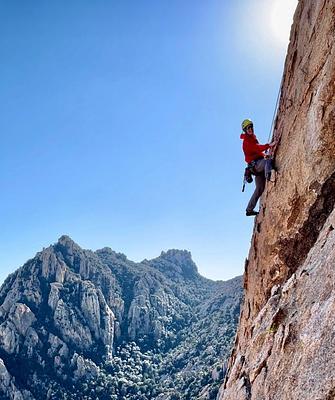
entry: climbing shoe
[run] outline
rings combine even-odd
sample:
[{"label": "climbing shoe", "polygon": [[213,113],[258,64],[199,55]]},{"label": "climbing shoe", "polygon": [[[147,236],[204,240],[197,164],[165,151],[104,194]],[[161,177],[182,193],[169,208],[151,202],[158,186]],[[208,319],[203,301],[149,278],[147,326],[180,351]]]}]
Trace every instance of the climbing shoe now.
[{"label": "climbing shoe", "polygon": [[276,171],[277,170],[273,169],[268,173],[266,175],[266,180],[271,182],[275,182],[276,178]]},{"label": "climbing shoe", "polygon": [[271,171],[270,180],[271,182],[275,182],[276,180],[276,173],[277,173],[276,169],[272,169]]},{"label": "climbing shoe", "polygon": [[251,211],[246,211],[246,216],[256,216],[260,213],[258,212],[253,210]]}]

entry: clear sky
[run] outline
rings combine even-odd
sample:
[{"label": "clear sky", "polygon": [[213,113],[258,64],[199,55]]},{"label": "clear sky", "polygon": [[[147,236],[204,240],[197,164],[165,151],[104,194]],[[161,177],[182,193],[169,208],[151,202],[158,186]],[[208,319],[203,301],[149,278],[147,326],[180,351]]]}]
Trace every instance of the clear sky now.
[{"label": "clear sky", "polygon": [[135,261],[157,257],[163,249],[177,248],[190,250],[202,274],[213,279],[228,279],[242,273],[250,242],[253,219],[245,217],[245,207],[254,187],[249,185],[245,193],[241,193],[244,163],[239,136],[241,120],[250,116],[255,122],[255,131],[261,143],[267,141],[283,67],[291,22],[296,0],[121,0],[23,1],[23,0],[0,1],[0,67],[1,135],[0,178],[1,182],[0,281],[44,247],[55,242],[63,234],[69,234],[81,247],[94,249],[108,246]]}]

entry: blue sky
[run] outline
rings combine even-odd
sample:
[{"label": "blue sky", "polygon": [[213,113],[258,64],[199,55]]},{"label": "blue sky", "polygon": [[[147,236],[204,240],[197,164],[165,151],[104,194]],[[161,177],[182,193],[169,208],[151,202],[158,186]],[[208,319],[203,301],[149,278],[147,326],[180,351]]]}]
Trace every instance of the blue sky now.
[{"label": "blue sky", "polygon": [[253,220],[245,217],[245,207],[254,187],[241,194],[244,164],[239,136],[241,120],[250,116],[255,122],[256,133],[262,143],[267,141],[288,41],[284,20],[292,18],[292,4],[283,8],[277,0],[207,0],[133,1],[81,0],[49,2],[38,0],[31,2],[14,0],[0,3],[0,87],[1,115],[0,121],[1,143],[0,167],[1,191],[0,281],[44,247],[55,242],[63,234],[68,234],[84,248],[95,249],[108,246],[136,261],[158,256],[162,250],[177,248],[190,250],[202,274],[213,279],[228,279],[242,273],[250,242]]}]

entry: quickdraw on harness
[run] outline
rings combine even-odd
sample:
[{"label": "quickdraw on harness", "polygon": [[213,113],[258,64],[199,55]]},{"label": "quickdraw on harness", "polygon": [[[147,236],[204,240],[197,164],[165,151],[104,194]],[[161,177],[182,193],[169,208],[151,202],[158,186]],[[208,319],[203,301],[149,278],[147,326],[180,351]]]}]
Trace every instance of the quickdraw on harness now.
[{"label": "quickdraw on harness", "polygon": [[252,175],[257,175],[257,173],[254,168],[258,160],[262,159],[260,158],[258,159],[251,161],[253,162],[248,163],[246,168],[245,168],[243,181],[242,192],[244,192],[245,188],[245,183],[251,183],[253,182],[253,178]]},{"label": "quickdraw on harness", "polygon": [[245,169],[243,180],[242,192],[244,192],[245,188],[245,183],[251,183],[253,182],[252,173],[252,168],[248,165]]}]

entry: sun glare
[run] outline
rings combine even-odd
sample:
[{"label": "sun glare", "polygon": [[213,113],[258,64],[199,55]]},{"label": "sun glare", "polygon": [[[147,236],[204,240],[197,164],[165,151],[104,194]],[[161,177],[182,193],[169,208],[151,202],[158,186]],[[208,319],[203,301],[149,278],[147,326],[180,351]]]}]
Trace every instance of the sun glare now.
[{"label": "sun glare", "polygon": [[298,4],[298,0],[245,0],[247,1],[238,7],[239,16],[242,15],[242,19],[243,30],[240,29],[240,25],[238,25],[239,32],[236,36],[239,44],[245,55],[246,47],[253,55],[257,53],[257,59],[263,62],[273,59],[274,55],[282,54],[289,44],[290,29],[292,24],[295,10]]},{"label": "sun glare", "polygon": [[280,45],[286,45],[288,44],[291,25],[292,25],[294,12],[297,6],[298,0],[274,0],[272,6],[270,19],[271,29],[274,36]]}]

